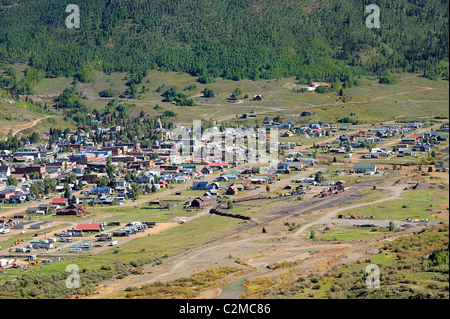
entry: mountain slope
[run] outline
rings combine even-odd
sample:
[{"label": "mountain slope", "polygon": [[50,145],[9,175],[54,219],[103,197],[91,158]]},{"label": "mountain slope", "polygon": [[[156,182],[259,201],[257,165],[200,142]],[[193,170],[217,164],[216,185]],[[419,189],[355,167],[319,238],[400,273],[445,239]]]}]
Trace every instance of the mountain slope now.
[{"label": "mountain slope", "polygon": [[273,78],[295,75],[302,79],[316,78],[325,80],[348,73],[384,73],[388,71],[403,71],[434,70],[441,60],[448,60],[448,0],[384,0],[376,1],[381,11],[381,29],[368,29],[365,24],[367,0],[278,1],[268,0],[100,0],[94,1],[84,0],[72,1],[80,7],[81,29],[67,29],[65,25],[67,0],[0,0],[3,5],[0,12],[0,60],[25,62],[29,60],[32,66],[47,71],[47,76],[78,75],[83,80],[93,68],[107,72],[118,71],[136,72],[149,69],[159,68],[188,73],[195,76],[205,75],[238,80],[244,78]]}]

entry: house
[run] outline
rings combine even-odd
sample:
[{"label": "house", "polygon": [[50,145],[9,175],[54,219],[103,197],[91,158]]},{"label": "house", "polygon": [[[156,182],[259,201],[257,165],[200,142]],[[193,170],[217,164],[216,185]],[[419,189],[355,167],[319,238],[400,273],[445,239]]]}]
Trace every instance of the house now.
[{"label": "house", "polygon": [[164,180],[161,180],[159,184],[160,186],[160,188],[167,187],[170,185]]},{"label": "house", "polygon": [[11,171],[9,166],[0,166],[0,178],[6,178],[11,175]]},{"label": "house", "polygon": [[15,194],[15,192],[11,191],[7,191],[5,190],[0,192],[0,200],[3,200],[3,202],[9,201]]},{"label": "house", "polygon": [[51,203],[52,205],[52,207],[56,207],[67,206],[68,204],[68,199],[66,198],[53,198]]},{"label": "house", "polygon": [[213,183],[208,184],[208,186],[207,186],[209,190],[218,190],[220,187],[220,183],[216,182],[211,182]]},{"label": "house", "polygon": [[283,162],[279,163],[279,168],[289,168],[289,170],[302,170],[304,167],[304,161],[293,161],[291,162]]},{"label": "house", "polygon": [[212,196],[204,196],[194,199],[191,203],[191,207],[198,208],[203,208],[203,207],[217,204],[217,200],[216,197]]},{"label": "house", "polygon": [[377,171],[377,167],[376,163],[355,163],[353,167],[353,171],[357,173],[375,172]]},{"label": "house", "polygon": [[191,189],[194,190],[208,190],[208,182],[193,182],[193,185]]},{"label": "house", "polygon": [[111,188],[112,187],[93,187],[89,194],[93,195],[112,194],[113,192]]},{"label": "house", "polygon": [[408,136],[410,137],[402,137],[401,142],[405,144],[415,144],[417,140],[417,138],[412,136]]},{"label": "house", "polygon": [[429,144],[424,144],[420,146],[420,151],[425,152],[429,152],[431,149],[431,145]]},{"label": "house", "polygon": [[281,137],[292,137],[293,135],[294,134],[290,131],[288,130],[284,132],[281,134]]},{"label": "house", "polygon": [[239,180],[237,180],[231,185],[234,186],[239,190],[246,190],[250,189],[251,185],[251,180],[241,179]]},{"label": "house", "polygon": [[128,182],[124,179],[122,178],[116,181],[116,188],[115,186],[116,191],[120,192],[124,192],[128,190],[129,186]]},{"label": "house", "polygon": [[212,167],[208,166],[206,166],[200,171],[204,174],[212,174],[214,172]]},{"label": "house", "polygon": [[221,169],[230,167],[232,165],[225,162],[211,162],[213,163],[209,163],[208,162],[207,167],[217,168]]},{"label": "house", "polygon": [[216,189],[211,189],[207,191],[203,196],[218,196],[218,190]]},{"label": "house", "polygon": [[79,204],[71,204],[66,207],[62,208],[56,210],[56,215],[66,215],[81,216],[85,214],[86,212],[86,210],[84,206]]},{"label": "house", "polygon": [[145,175],[138,177],[137,182],[137,183],[142,185],[143,184],[149,185],[153,183],[155,179],[153,175],[149,174],[145,174]]},{"label": "house", "polygon": [[237,187],[233,186],[232,186],[228,187],[228,188],[226,192],[227,195],[237,195],[239,191],[238,191]]}]

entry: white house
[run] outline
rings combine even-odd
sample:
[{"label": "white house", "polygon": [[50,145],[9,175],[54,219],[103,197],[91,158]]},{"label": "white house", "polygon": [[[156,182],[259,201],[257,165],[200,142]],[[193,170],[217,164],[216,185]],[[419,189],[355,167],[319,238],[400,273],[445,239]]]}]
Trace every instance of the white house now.
[{"label": "white house", "polygon": [[0,178],[6,178],[11,175],[11,171],[9,166],[0,166]]}]

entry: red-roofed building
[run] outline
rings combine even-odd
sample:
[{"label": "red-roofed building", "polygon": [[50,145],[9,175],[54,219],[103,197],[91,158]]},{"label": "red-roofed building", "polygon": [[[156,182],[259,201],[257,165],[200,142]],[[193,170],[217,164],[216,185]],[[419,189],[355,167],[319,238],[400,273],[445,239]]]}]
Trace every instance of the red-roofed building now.
[{"label": "red-roofed building", "polygon": [[68,204],[68,199],[66,198],[53,198],[52,201],[52,205],[65,206],[69,205]]},{"label": "red-roofed building", "polygon": [[161,180],[159,184],[160,186],[161,187],[168,187],[169,185],[166,181],[162,180],[162,182]]},{"label": "red-roofed building", "polygon": [[78,224],[76,228],[77,230],[81,230],[84,232],[98,232],[103,231],[103,229],[100,224]]},{"label": "red-roofed building", "polygon": [[220,162],[218,163],[208,163],[207,166],[212,167],[228,167],[232,165],[225,162]]}]

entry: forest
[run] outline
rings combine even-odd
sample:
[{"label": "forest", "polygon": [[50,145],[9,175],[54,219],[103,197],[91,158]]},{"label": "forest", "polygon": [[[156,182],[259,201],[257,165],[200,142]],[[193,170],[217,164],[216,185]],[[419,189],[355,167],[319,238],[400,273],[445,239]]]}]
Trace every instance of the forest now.
[{"label": "forest", "polygon": [[106,72],[127,72],[138,76],[147,70],[156,69],[188,73],[197,77],[201,83],[211,83],[218,77],[235,80],[248,79],[273,79],[295,75],[299,81],[330,81],[368,74],[383,76],[398,72],[421,72],[431,79],[448,78],[448,0],[377,0],[381,13],[380,28],[367,29],[365,7],[372,2],[368,0],[279,1],[267,0],[112,0],[73,0],[80,8],[80,29],[70,29],[65,26],[67,0],[0,0],[0,63],[6,65],[19,62],[27,63],[30,68],[25,80],[17,84],[19,90],[25,94],[32,91],[32,84],[42,77],[72,76],[80,82],[89,81],[92,71],[96,69]]}]

